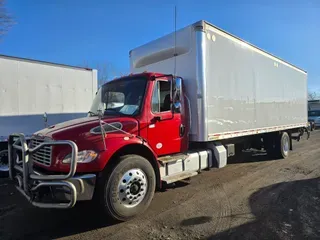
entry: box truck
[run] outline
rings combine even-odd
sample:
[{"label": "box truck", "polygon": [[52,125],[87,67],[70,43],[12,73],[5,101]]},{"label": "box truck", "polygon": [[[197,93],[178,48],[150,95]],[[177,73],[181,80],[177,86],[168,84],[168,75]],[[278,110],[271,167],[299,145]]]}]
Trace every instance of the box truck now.
[{"label": "box truck", "polygon": [[127,220],[142,212],[149,206],[155,191],[163,186],[198,174],[205,169],[227,166],[227,158],[246,148],[265,148],[273,158],[286,158],[292,148],[292,135],[296,133],[300,135],[307,130],[307,75],[305,71],[234,36],[204,21],[200,21],[175,32],[130,51],[131,74],[108,82],[99,89],[91,107],[88,117],[53,125],[35,133],[27,146],[23,133],[10,135],[9,154],[10,176],[16,183],[17,189],[35,206],[46,208],[69,208],[74,206],[77,201],[93,200],[111,217],[122,221]]},{"label": "box truck", "polygon": [[[11,133],[23,132],[28,141],[33,133],[43,128],[48,124],[54,124],[81,117],[86,116],[89,108],[97,90],[97,71],[95,70],[69,66],[46,62],[8,56],[0,55],[0,149],[0,174],[8,174],[8,138]],[[45,114],[47,117],[43,118]]]}]

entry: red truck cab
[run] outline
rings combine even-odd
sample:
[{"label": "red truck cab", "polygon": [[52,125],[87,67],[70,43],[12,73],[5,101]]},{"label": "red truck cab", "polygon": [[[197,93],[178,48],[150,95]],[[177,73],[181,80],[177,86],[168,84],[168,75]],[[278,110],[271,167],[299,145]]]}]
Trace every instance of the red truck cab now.
[{"label": "red truck cab", "polygon": [[[163,156],[186,152],[188,148],[188,105],[183,93],[182,79],[157,73],[143,73],[123,77],[111,81],[103,85],[97,93],[87,117],[66,122],[49,127],[34,134],[29,145],[25,150],[25,158],[30,155],[31,170],[25,177],[23,167],[17,172],[18,167],[11,164],[10,177],[17,179],[17,187],[34,205],[42,207],[72,207],[78,200],[90,200],[95,197],[108,214],[117,219],[125,220],[134,216],[148,207],[156,187],[160,187],[161,179],[158,159]],[[50,195],[58,196],[63,195],[66,200],[60,202],[56,205],[42,203],[44,189],[50,190]],[[64,179],[52,177],[66,174],[71,176]],[[69,185],[59,185],[59,181],[66,181]],[[60,145],[51,145],[60,141]],[[24,186],[24,182],[32,188]],[[13,150],[17,144],[13,144],[12,138]],[[56,179],[57,183],[50,185]],[[24,139],[20,139],[22,144]]]}]

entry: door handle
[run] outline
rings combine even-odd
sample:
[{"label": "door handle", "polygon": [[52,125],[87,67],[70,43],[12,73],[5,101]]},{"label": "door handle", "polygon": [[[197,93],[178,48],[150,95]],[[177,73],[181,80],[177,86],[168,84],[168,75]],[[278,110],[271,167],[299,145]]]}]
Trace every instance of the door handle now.
[{"label": "door handle", "polygon": [[180,132],[179,130],[180,134],[180,138],[181,137],[185,134],[185,127],[182,123],[180,126]]},{"label": "door handle", "polygon": [[161,121],[162,119],[162,117],[160,116],[155,116],[154,119],[155,122]]}]

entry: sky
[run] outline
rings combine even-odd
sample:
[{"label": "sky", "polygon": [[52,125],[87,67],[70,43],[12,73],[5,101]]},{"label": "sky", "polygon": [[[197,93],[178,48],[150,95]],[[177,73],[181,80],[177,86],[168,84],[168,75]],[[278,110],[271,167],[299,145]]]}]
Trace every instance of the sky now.
[{"label": "sky", "polygon": [[308,86],[311,90],[320,91],[320,1],[316,0],[228,0],[197,0],[193,1],[185,0],[164,0],[160,1],[124,0],[111,1],[107,0],[27,0],[7,0],[7,9],[14,16],[16,23],[5,36],[0,39],[0,54],[15,56],[72,65],[100,68],[104,66],[111,71],[111,75],[117,75],[121,73],[129,73],[129,51],[134,48],[174,31],[174,6],[177,6],[177,30],[199,20],[205,20],[295,65],[308,72]]}]

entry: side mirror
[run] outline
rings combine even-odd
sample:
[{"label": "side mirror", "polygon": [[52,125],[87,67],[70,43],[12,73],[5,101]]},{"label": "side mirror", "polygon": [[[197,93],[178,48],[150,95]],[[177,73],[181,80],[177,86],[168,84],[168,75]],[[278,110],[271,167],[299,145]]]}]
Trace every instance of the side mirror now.
[{"label": "side mirror", "polygon": [[97,109],[97,114],[99,118],[102,118],[104,114],[102,110],[100,108],[98,111]]},{"label": "side mirror", "polygon": [[178,77],[176,79],[175,77],[175,82],[173,92],[173,99],[172,97],[173,102],[172,107],[173,105],[173,111],[176,113],[180,113],[181,111],[181,101],[182,83],[182,78]]},{"label": "side mirror", "polygon": [[45,122],[45,127],[47,127],[48,117],[46,111],[43,116],[44,124]]},{"label": "side mirror", "polygon": [[175,102],[173,105],[173,111],[176,113],[180,113],[181,111],[181,103],[179,102]]},{"label": "side mirror", "polygon": [[100,104],[97,111],[97,114],[100,120],[104,115],[104,109],[103,104]]}]

